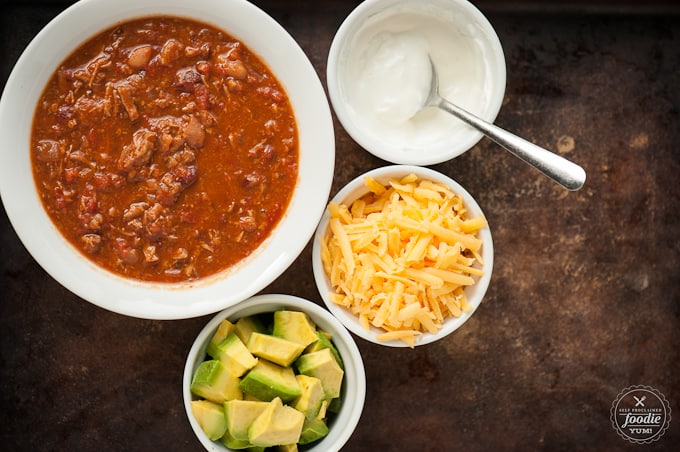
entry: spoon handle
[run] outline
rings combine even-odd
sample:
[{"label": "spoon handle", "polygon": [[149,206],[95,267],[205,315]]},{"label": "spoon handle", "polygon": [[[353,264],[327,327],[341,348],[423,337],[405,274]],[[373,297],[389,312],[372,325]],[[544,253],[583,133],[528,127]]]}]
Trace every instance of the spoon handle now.
[{"label": "spoon handle", "polygon": [[472,114],[443,98],[439,97],[438,107],[452,114],[482,132],[492,140],[558,183],[569,190],[578,190],[584,185],[586,177],[584,169],[578,165],[556,154],[534,144]]}]

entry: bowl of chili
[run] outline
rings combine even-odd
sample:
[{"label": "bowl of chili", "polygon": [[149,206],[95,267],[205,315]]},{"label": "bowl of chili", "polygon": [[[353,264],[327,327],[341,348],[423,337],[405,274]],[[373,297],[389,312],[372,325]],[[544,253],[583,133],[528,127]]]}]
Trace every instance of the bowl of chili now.
[{"label": "bowl of chili", "polygon": [[299,255],[312,236],[325,207],[332,182],[335,149],[331,113],[321,82],[305,53],[283,27],[262,10],[245,0],[121,0],[81,0],[62,12],[38,33],[17,61],[0,100],[0,193],[8,216],[19,238],[37,262],[57,281],[83,299],[108,310],[135,317],[158,319],[189,318],[217,312],[252,296],[278,277]]}]

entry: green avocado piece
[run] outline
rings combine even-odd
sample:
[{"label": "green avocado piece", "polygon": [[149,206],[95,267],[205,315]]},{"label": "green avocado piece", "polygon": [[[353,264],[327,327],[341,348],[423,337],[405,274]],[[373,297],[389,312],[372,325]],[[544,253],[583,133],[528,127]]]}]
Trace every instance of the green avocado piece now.
[{"label": "green avocado piece", "polygon": [[248,343],[250,335],[253,332],[266,333],[266,328],[259,317],[255,315],[251,316],[243,317],[236,321],[234,331],[244,344]]},{"label": "green avocado piece", "polygon": [[265,452],[265,448],[260,446],[256,446],[252,445],[249,441],[238,440],[232,437],[228,430],[219,440],[222,444],[231,450],[243,450],[247,452]]},{"label": "green avocado piece", "polygon": [[195,400],[191,402],[191,410],[193,415],[207,436],[212,440],[216,440],[224,435],[227,428],[224,411],[221,405],[207,400]]},{"label": "green avocado piece", "polygon": [[228,429],[227,429],[224,434],[219,440],[223,445],[232,450],[244,450],[253,446],[248,440],[240,440],[233,437],[230,433]]},{"label": "green avocado piece", "polygon": [[303,348],[317,340],[316,326],[311,320],[306,313],[297,311],[287,310],[274,311],[273,318],[273,324],[272,335],[300,344]]},{"label": "green avocado piece", "polygon": [[206,348],[206,352],[211,358],[217,359],[217,345],[223,341],[234,329],[234,324],[225,318],[219,325],[208,344]]},{"label": "green avocado piece", "polygon": [[248,436],[248,429],[253,421],[266,409],[269,404],[268,402],[240,400],[232,400],[224,403],[224,409],[227,425],[227,429],[231,437],[237,440],[244,441],[249,445]]},{"label": "green avocado piece", "polygon": [[335,414],[339,413],[341,407],[343,402],[343,398],[341,397],[342,396],[331,399],[329,402],[327,409],[328,412],[335,413]]},{"label": "green avocado piece", "polygon": [[305,445],[318,440],[324,437],[329,433],[329,429],[326,423],[322,419],[318,418],[312,419],[305,419],[300,436],[298,443],[301,445]]},{"label": "green avocado piece", "polygon": [[258,357],[266,359],[281,366],[288,366],[300,356],[304,348],[303,346],[297,343],[278,337],[272,335],[253,332],[250,336],[247,346],[249,352]]},{"label": "green avocado piece", "polygon": [[325,399],[321,404],[317,417],[321,419],[325,419],[327,415],[329,405],[331,401],[331,400],[335,400],[337,399]]},{"label": "green avocado piece", "polygon": [[253,356],[234,331],[228,334],[226,338],[216,346],[216,358],[223,362],[236,377],[242,376],[245,372],[254,367],[258,360]]},{"label": "green avocado piece", "polygon": [[244,398],[239,386],[240,380],[219,360],[208,360],[201,363],[194,374],[190,388],[191,393],[195,395],[216,403],[221,404],[227,400]]},{"label": "green avocado piece", "polygon": [[254,420],[249,429],[249,439],[252,444],[257,446],[270,447],[280,445],[298,443],[305,419],[305,417],[302,413],[287,405],[284,405],[280,398],[276,397],[270,402],[268,407]]},{"label": "green avocado piece", "polygon": [[336,347],[332,342],[329,334],[322,331],[317,331],[316,334],[317,340],[313,342],[305,349],[304,353],[309,353],[317,351],[326,348],[330,349],[333,355],[341,368],[344,370],[344,363]]},{"label": "green avocado piece", "polygon": [[327,398],[331,399],[339,396],[344,375],[344,371],[339,365],[329,348],[325,348],[318,351],[304,354],[300,356],[296,362],[298,373],[318,378],[322,384]]},{"label": "green avocado piece", "polygon": [[319,414],[319,412],[323,401],[326,400],[325,392],[322,383],[318,378],[300,374],[295,376],[301,388],[302,394],[297,398],[291,402],[291,406],[304,414],[308,420],[314,418]]},{"label": "green avocado piece", "polygon": [[260,401],[263,401],[259,399],[251,394],[245,393],[244,392],[243,400],[254,401],[262,402]]},{"label": "green avocado piece", "polygon": [[242,377],[239,386],[244,393],[249,394],[259,400],[268,402],[279,396],[284,402],[288,402],[300,396],[302,392],[292,367],[283,367],[263,359],[260,359],[255,366]]}]

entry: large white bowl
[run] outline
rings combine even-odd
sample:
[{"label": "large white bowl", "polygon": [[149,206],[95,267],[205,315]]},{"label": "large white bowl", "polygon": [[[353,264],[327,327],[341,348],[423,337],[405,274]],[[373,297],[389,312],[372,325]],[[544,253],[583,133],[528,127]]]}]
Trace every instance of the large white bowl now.
[{"label": "large white bowl", "polygon": [[[458,183],[449,177],[435,170],[419,166],[405,165],[392,165],[371,170],[355,178],[342,188],[333,198],[331,202],[348,205],[369,192],[365,184],[366,177],[370,177],[383,184],[387,184],[390,180],[399,179],[412,173],[422,179],[444,184],[461,197],[470,219],[484,216],[482,209],[470,193]],[[331,296],[335,291],[323,266],[321,255],[321,241],[329,227],[330,216],[327,209],[320,222],[314,237],[312,256],[313,271],[316,284],[322,298],[328,308],[350,331],[369,342],[392,347],[408,347],[405,343],[399,340],[385,341],[377,340],[376,335],[386,332],[371,325],[368,331],[359,323],[359,318],[348,309],[338,305],[332,301]],[[481,303],[490,283],[493,267],[494,252],[490,227],[486,226],[478,231],[478,238],[482,240],[481,254],[483,261],[483,275],[477,278],[473,285],[466,287],[465,293],[472,310],[463,313],[460,317],[448,317],[444,322],[442,328],[435,333],[426,332],[417,338],[415,344],[417,346],[428,344],[441,339],[452,333],[459,328],[470,318]]]},{"label": "large white bowl", "polygon": [[[428,52],[438,69],[440,93],[446,98],[488,122],[494,121],[501,107],[505,92],[506,70],[503,49],[494,28],[483,14],[468,0],[366,0],[357,6],[341,24],[331,44],[327,65],[327,80],[329,96],[337,117],[350,136],[367,151],[386,161],[399,164],[428,165],[447,161],[470,149],[483,137],[482,133],[441,110],[428,109],[409,121],[401,119],[392,123],[395,115],[375,114],[401,96],[412,101],[417,98],[413,86],[419,86],[418,94],[426,94],[430,73],[427,58]],[[368,80],[384,72],[381,83],[357,90],[358,80]],[[425,39],[426,43],[417,54],[412,51],[414,39]],[[379,95],[392,101],[383,103],[377,100]],[[403,115],[405,110],[415,113],[411,108],[395,109]],[[403,43],[400,38],[409,34],[412,39]],[[390,33],[386,40],[383,33]]]},{"label": "large white bowl", "polygon": [[[90,302],[112,311],[141,318],[164,319],[188,318],[213,313],[232,305],[260,291],[283,272],[303,250],[312,235],[328,199],[333,175],[335,149],[332,119],[328,102],[317,74],[304,52],[289,34],[273,19],[254,5],[243,0],[81,0],[58,15],[35,37],[22,54],[9,77],[0,102],[0,193],[8,216],[18,236],[36,261],[55,279],[72,292]],[[36,192],[29,153],[32,120],[37,101],[49,78],[64,59],[85,40],[116,23],[139,17],[159,14],[182,16],[206,22],[224,30],[243,42],[263,59],[286,89],[295,112],[299,137],[299,178],[290,204],[285,216],[265,243],[251,256],[233,268],[207,279],[196,282],[177,284],[144,283],[116,276],[94,265],[64,240],[47,215]]]},{"label": "large white bowl", "polygon": [[311,320],[321,329],[331,334],[333,342],[342,358],[344,365],[344,378],[342,394],[343,402],[338,414],[329,423],[329,434],[321,440],[312,444],[303,450],[310,452],[338,452],[352,435],[359,421],[364,405],[366,390],[366,378],[361,354],[351,335],[333,315],[315,303],[295,296],[276,294],[268,294],[255,296],[221,312],[214,316],[198,335],[188,355],[183,376],[183,394],[185,409],[193,430],[201,443],[208,451],[225,452],[230,450],[218,442],[211,441],[203,431],[191,412],[191,401],[196,398],[191,394],[190,387],[193,376],[200,363],[206,359],[206,346],[222,320],[228,319],[234,322],[242,317],[285,309],[295,310],[307,313]]}]

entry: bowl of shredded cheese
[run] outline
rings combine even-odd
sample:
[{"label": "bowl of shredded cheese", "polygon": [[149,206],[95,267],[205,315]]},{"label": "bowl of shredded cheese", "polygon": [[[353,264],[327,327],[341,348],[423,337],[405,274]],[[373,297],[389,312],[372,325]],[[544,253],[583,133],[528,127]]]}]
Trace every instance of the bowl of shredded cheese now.
[{"label": "bowl of shredded cheese", "polygon": [[445,337],[463,325],[479,306],[488,288],[493,268],[493,242],[485,214],[470,193],[448,176],[429,168],[407,165],[394,165],[375,169],[357,177],[340,190],[329,203],[316,231],[313,243],[313,269],[316,284],[326,306],[351,332],[368,341],[392,347],[413,347],[430,343]]}]

